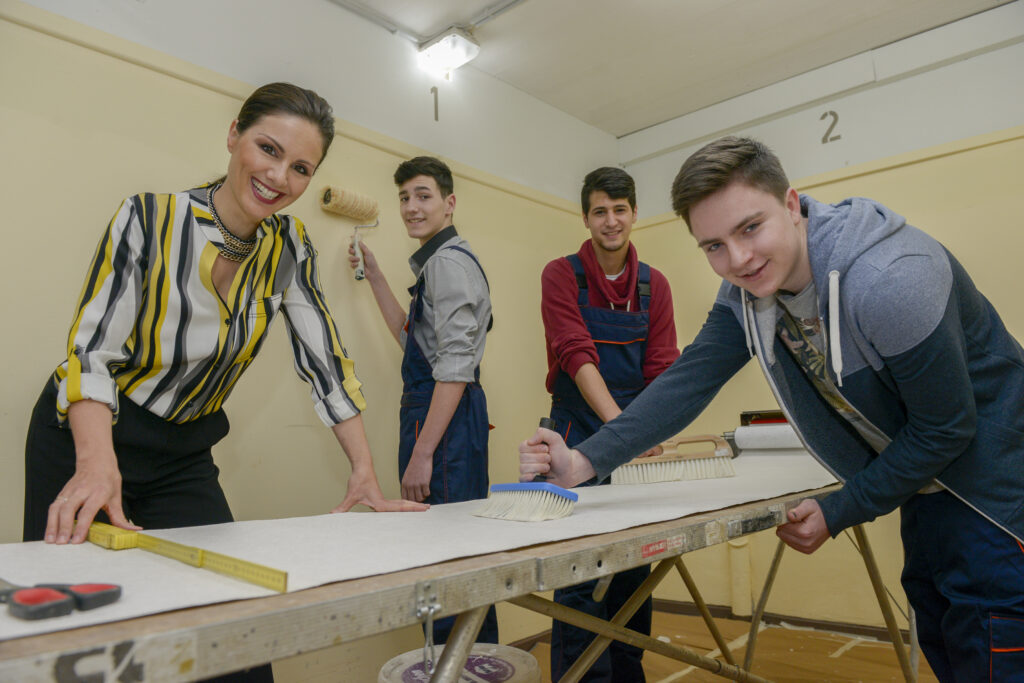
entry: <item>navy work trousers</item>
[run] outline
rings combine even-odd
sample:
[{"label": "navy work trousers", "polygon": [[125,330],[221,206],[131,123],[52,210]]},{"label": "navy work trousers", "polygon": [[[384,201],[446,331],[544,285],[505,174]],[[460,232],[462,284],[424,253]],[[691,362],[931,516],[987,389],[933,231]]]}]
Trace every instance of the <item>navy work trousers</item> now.
[{"label": "navy work trousers", "polygon": [[921,648],[938,679],[943,683],[977,683],[984,681],[1003,683],[1024,683],[1024,546],[946,490],[938,493],[916,495],[902,506],[901,534],[904,542],[905,558],[902,583],[917,618],[917,630]]}]

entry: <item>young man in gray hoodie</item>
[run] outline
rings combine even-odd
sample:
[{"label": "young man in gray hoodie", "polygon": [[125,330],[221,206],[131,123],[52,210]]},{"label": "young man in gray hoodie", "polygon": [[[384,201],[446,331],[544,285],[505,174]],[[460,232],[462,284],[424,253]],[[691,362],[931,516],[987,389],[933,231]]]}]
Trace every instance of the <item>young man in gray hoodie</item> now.
[{"label": "young man in gray hoodie", "polygon": [[548,473],[550,482],[567,487],[607,474],[615,467],[685,428],[749,359],[755,356],[779,404],[811,454],[845,484],[819,503],[809,498],[796,507],[776,533],[789,545],[808,554],[845,529],[900,508],[905,557],[902,583],[917,615],[921,647],[940,681],[1024,681],[1024,412],[1024,352],[956,259],[939,243],[881,204],[859,197],[828,206],[792,189],[775,154],[752,139],[728,137],[708,144],[685,161],[672,187],[673,209],[683,218],[723,284],[703,328],[678,359],[616,419],[570,450],[553,431],[541,430],[521,445],[521,479]]}]

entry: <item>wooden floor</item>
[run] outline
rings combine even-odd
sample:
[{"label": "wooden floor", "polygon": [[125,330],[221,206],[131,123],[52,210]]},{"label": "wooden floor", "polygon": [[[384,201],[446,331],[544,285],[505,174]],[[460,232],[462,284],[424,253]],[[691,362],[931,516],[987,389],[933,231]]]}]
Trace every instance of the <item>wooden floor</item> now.
[{"label": "wooden floor", "polygon": [[[862,682],[867,683],[899,682],[903,680],[894,651],[889,643],[829,632],[780,626],[767,626],[758,634],[752,672],[778,683]],[[655,611],[651,634],[667,642],[691,648],[702,655],[718,656],[716,646],[701,618]],[[648,683],[667,683],[679,681],[683,683],[722,682],[726,679],[648,651],[644,656],[644,667]],[[750,622],[718,618],[717,624],[737,660],[741,663]],[[549,643],[539,643],[531,650],[540,663],[543,683],[550,683]],[[938,682],[921,656],[918,680],[922,683]]]}]

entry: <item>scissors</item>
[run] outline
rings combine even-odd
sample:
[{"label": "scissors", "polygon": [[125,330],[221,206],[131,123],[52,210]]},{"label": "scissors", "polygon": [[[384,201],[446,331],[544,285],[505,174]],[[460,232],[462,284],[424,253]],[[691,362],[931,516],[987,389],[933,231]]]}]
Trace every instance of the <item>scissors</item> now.
[{"label": "scissors", "polygon": [[74,609],[91,610],[114,602],[120,598],[122,590],[120,585],[97,583],[67,584],[41,584],[34,587],[21,587],[0,579],[0,603],[4,602],[8,603],[8,611],[14,617],[27,620],[35,620],[66,615],[71,613]]}]

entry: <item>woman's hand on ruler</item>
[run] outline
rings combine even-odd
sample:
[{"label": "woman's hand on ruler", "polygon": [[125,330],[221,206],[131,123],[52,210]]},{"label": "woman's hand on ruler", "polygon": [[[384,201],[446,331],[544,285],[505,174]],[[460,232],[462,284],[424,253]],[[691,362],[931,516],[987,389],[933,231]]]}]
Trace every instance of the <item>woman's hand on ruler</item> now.
[{"label": "woman's hand on ruler", "polygon": [[51,504],[48,511],[47,525],[44,538],[47,543],[82,543],[87,537],[90,524],[100,509],[105,510],[113,525],[124,529],[141,530],[139,526],[132,524],[123,513],[121,495],[121,479],[115,454],[78,455],[75,473]]}]

